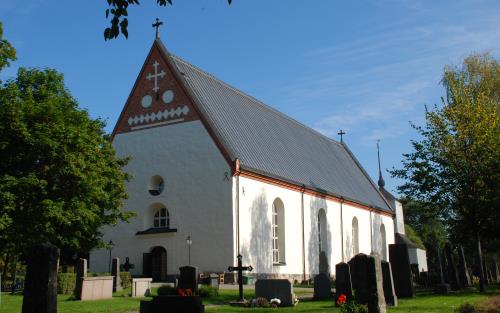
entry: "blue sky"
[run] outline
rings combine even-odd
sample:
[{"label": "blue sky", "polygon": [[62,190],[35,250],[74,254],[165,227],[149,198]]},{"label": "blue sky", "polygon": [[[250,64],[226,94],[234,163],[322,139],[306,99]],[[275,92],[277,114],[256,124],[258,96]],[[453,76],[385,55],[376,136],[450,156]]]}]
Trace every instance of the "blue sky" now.
[{"label": "blue sky", "polygon": [[[110,132],[131,89],[154,38],[153,21],[157,16],[167,24],[161,30],[161,37],[167,49],[225,81],[328,136],[338,139],[337,133],[340,128],[346,130],[345,140],[373,179],[377,180],[376,140],[381,139],[382,170],[401,166],[401,153],[410,152],[410,140],[417,135],[409,124],[410,120],[418,124],[423,124],[424,105],[439,103],[443,92],[440,79],[443,67],[448,64],[457,64],[470,53],[490,51],[497,59],[500,55],[500,0],[476,0],[425,1],[415,0],[315,1],[233,0],[231,7],[223,0],[175,1],[173,6],[158,8],[155,0],[142,0],[141,5],[130,9],[129,40],[122,38],[108,42],[103,41],[103,31],[107,24],[104,15],[107,5],[105,0],[86,1],[2,0],[0,4],[0,19],[4,24],[4,36],[17,48],[19,60],[0,75],[4,79],[14,76],[19,66],[55,68],[64,74],[68,88],[79,102],[92,116],[106,118]],[[394,191],[399,182],[384,173],[387,188]]]}]

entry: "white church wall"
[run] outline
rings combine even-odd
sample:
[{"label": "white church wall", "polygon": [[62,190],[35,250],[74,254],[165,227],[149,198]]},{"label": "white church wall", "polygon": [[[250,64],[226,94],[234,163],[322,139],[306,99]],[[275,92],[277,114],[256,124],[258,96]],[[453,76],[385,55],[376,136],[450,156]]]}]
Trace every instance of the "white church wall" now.
[{"label": "white church wall", "polygon": [[[232,263],[235,255],[233,245],[232,192],[231,169],[199,120],[167,126],[120,134],[114,138],[113,144],[119,156],[133,156],[125,170],[133,175],[127,186],[129,196],[123,209],[136,212],[137,216],[130,219],[130,223],[120,223],[115,227],[105,228],[104,240],[115,242],[111,257],[120,257],[123,262],[127,256],[136,267],[131,271],[135,275],[142,275],[142,256],[156,246],[164,247],[167,252],[167,275],[178,274],[178,267],[188,264],[188,248],[186,242],[187,236],[191,236],[193,243],[191,247],[191,263],[200,267],[201,271],[223,272]],[[170,214],[170,228],[176,228],[178,232],[146,235],[136,235],[136,231],[142,231],[152,227],[153,216],[154,212],[150,206],[156,203],[165,205]],[[90,269],[97,272],[108,271],[109,255],[105,249],[91,252],[90,259]],[[152,175],[159,175],[164,179],[165,189],[160,195],[154,196],[148,192],[148,184]]]},{"label": "white church wall", "polygon": [[[372,252],[372,243],[369,211],[349,204],[343,204],[343,224],[344,236],[342,236],[341,217],[341,206],[339,202],[308,194],[304,194],[304,255],[302,245],[302,196],[301,192],[245,177],[239,177],[240,192],[239,197],[240,225],[240,248],[245,264],[250,264],[255,268],[254,273],[279,276],[281,275],[301,279],[305,268],[306,278],[312,277],[319,272],[319,255],[318,214],[321,209],[325,211],[327,228],[326,235],[327,246],[324,250],[327,256],[331,274],[335,274],[335,264],[344,261],[348,262],[353,255],[352,236],[352,220],[355,216],[358,220],[359,238],[359,252],[368,254]],[[272,204],[277,197],[284,203],[285,218],[286,264],[273,266],[272,253]],[[378,230],[383,222],[386,232],[386,250],[388,255],[388,245],[394,243],[394,223],[392,217],[372,212],[372,221],[378,226]]]},{"label": "white church wall", "polygon": [[[301,198],[300,193],[268,184],[244,177],[239,177],[240,181],[239,211],[240,213],[240,250],[245,264],[250,264],[255,268],[254,273],[279,275],[286,274],[302,274],[302,253]],[[283,202],[285,215],[285,264],[274,265],[272,258],[272,205],[277,197]]]}]

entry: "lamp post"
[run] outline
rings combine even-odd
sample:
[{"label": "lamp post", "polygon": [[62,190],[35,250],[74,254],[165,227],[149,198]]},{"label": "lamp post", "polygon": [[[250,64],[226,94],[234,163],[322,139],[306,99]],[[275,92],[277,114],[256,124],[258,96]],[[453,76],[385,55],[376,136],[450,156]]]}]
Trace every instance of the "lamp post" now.
[{"label": "lamp post", "polygon": [[114,244],[111,239],[108,243],[109,247],[109,273],[111,273],[112,259],[111,260],[112,251]]},{"label": "lamp post", "polygon": [[186,240],[186,242],[188,246],[188,265],[191,265],[191,255],[190,250],[192,243],[191,237],[189,235]]}]

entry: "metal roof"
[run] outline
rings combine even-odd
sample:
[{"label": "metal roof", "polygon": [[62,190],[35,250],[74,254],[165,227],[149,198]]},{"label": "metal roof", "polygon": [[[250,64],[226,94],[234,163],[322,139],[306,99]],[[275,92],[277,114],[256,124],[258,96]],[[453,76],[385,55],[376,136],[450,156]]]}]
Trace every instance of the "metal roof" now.
[{"label": "metal roof", "polygon": [[183,79],[193,95],[201,112],[233,161],[240,158],[241,168],[312,189],[393,213],[373,182],[347,147],[343,144],[333,140],[281,113],[196,67],[164,50],[179,70]]}]

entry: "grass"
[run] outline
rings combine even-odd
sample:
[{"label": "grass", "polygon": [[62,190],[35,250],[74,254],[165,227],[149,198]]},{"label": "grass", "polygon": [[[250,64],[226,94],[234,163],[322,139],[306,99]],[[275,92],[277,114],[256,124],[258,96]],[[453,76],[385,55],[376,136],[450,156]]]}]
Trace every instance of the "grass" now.
[{"label": "grass", "polygon": [[[417,298],[411,299],[398,299],[400,305],[395,308],[390,307],[388,313],[454,313],[454,309],[465,302],[474,303],[486,300],[488,296],[496,295],[500,294],[500,289],[498,288],[490,288],[486,294],[480,294],[472,290],[446,295],[420,294]],[[79,301],[74,301],[71,296],[62,295],[58,296],[58,313],[101,313],[138,312],[139,306],[140,298],[132,298],[128,296],[130,290],[124,290],[113,295],[113,299],[83,302]],[[319,312],[338,312],[338,309],[333,306],[333,300],[327,301],[301,301],[296,307],[275,309],[253,308],[246,309],[228,306],[227,303],[238,298],[238,290],[220,290],[219,296],[206,299],[203,300],[207,312],[258,312],[262,313],[278,311],[282,313],[289,312],[297,313],[304,312],[314,313]],[[19,294],[13,295],[6,293],[1,294],[0,312],[5,313],[17,313],[21,312],[22,300],[22,295]],[[253,291],[245,290],[245,297],[250,298],[254,297]],[[301,294],[310,292],[306,290],[298,293],[299,298]]]}]

